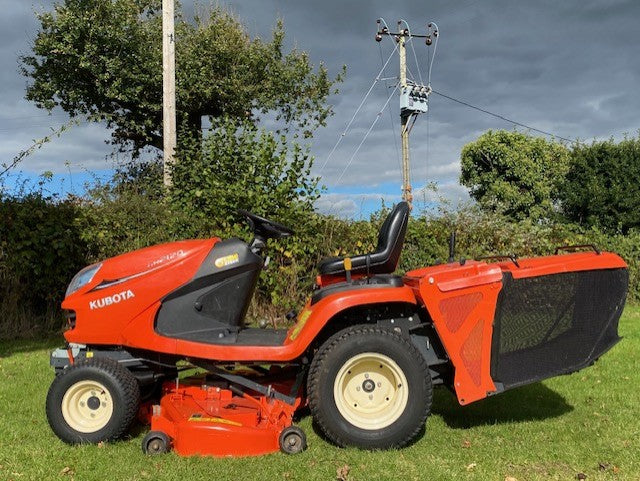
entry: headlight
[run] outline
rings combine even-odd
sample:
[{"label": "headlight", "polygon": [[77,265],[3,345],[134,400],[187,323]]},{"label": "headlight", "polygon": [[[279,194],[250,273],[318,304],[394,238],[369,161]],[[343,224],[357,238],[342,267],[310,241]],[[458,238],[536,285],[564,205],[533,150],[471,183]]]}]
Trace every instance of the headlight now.
[{"label": "headlight", "polygon": [[65,297],[67,297],[88,283],[92,280],[94,276],[100,268],[102,264],[101,263],[88,266],[83,269],[76,274],[73,278],[66,291]]}]

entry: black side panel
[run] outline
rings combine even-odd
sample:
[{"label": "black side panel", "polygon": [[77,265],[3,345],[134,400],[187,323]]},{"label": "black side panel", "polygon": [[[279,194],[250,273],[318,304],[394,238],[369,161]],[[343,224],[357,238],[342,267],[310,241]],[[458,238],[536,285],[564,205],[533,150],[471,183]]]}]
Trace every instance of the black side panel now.
[{"label": "black side panel", "polygon": [[155,328],[158,333],[165,336],[208,343],[226,342],[233,341],[238,330],[242,326],[245,314],[253,294],[263,260],[251,252],[247,245],[239,239],[229,239],[216,244],[208,255],[192,280],[166,296],[157,315]]},{"label": "black side panel", "polygon": [[557,375],[573,372],[588,366],[620,340],[617,332],[618,322],[624,306],[628,287],[628,272],[625,268],[565,273],[514,280],[509,272],[504,274],[502,291],[499,296],[494,323],[492,344],[491,374],[494,381],[504,384],[505,389],[533,382]]}]

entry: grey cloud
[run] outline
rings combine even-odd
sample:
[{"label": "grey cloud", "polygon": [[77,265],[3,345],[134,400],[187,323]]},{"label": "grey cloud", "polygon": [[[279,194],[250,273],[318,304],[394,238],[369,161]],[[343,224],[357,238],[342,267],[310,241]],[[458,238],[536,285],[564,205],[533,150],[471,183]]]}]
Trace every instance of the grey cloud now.
[{"label": "grey cloud", "polygon": [[[267,38],[279,16],[285,21],[288,45],[309,51],[313,62],[323,61],[333,74],[345,63],[349,70],[340,95],[332,98],[336,114],[312,142],[316,175],[380,68],[380,47],[385,59],[394,46],[388,38],[379,46],[373,39],[376,18],[382,15],[393,29],[398,18],[406,18],[415,31],[423,31],[427,21],[435,20],[442,30],[431,81],[435,89],[511,118],[567,138],[620,138],[624,132],[636,133],[638,127],[640,59],[635,51],[640,38],[637,20],[640,16],[640,3],[631,0],[607,1],[551,1],[469,0],[460,2],[407,0],[398,2],[326,0],[321,3],[289,0],[226,0],[221,3],[231,6],[246,23],[251,33]],[[438,181],[442,194],[453,200],[466,198],[465,190],[457,184],[460,149],[488,128],[513,128],[510,124],[433,95],[431,99],[427,136],[427,117],[420,117],[411,137],[414,187],[417,191],[427,181]],[[33,8],[50,8],[51,1],[29,3],[4,1],[0,30],[1,93],[0,102],[0,160],[27,146],[48,123],[55,125],[64,122],[64,116],[49,119],[22,98],[25,81],[18,73],[16,55],[27,50],[37,26],[32,14]],[[385,112],[338,185],[338,179],[390,90],[377,86],[345,139],[321,173],[327,187],[348,186],[372,195],[381,182],[401,182],[389,114]],[[111,148],[103,143],[110,136],[101,126],[75,130],[49,144],[22,168],[61,170],[62,158],[99,168],[110,167],[111,160],[105,157]],[[339,211],[358,215],[358,200],[343,196],[326,197],[318,203],[320,209],[340,201]],[[426,75],[427,48],[417,39],[414,44],[424,79]],[[387,76],[397,75],[396,58],[390,62]],[[419,75],[410,49],[407,56],[412,72]],[[388,105],[397,116],[397,96]],[[193,10],[193,0],[182,1],[188,12]],[[394,118],[397,137],[398,120]]]}]

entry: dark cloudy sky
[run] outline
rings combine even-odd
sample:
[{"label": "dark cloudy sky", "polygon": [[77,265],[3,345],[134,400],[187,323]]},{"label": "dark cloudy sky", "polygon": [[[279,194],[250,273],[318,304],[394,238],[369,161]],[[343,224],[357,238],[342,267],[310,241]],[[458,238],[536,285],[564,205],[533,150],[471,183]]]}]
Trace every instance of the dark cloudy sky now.
[{"label": "dark cloudy sky", "polygon": [[[316,137],[312,147],[316,160],[315,172],[321,175],[329,191],[317,204],[323,212],[360,216],[380,204],[381,197],[392,202],[399,198],[401,178],[393,135],[398,135],[397,96],[389,103],[396,131],[386,110],[343,176],[344,169],[391,91],[379,81],[343,142],[321,170],[327,157],[381,67],[381,51],[385,60],[394,47],[388,37],[379,45],[373,40],[376,18],[383,16],[392,28],[399,18],[407,20],[414,32],[424,33],[426,22],[436,21],[441,34],[432,74],[433,89],[529,125],[570,139],[619,138],[625,133],[635,134],[640,125],[640,96],[637,91],[640,77],[640,26],[640,1],[518,1],[498,0],[368,1],[326,0],[322,1],[226,0],[227,4],[243,19],[252,34],[267,37],[278,16],[284,19],[289,44],[308,51],[314,62],[324,62],[333,74],[345,63],[349,72],[338,96],[331,98],[336,114]],[[37,27],[33,11],[51,8],[51,1],[0,0],[0,162],[5,162],[53,126],[62,124],[66,117],[58,111],[50,118],[23,99],[25,80],[18,72],[17,55],[27,52]],[[412,134],[412,172],[414,189],[418,191],[427,182],[437,182],[438,194],[454,202],[468,198],[465,189],[458,185],[460,148],[489,128],[514,128],[510,124],[432,94],[429,115],[420,117]],[[58,174],[53,190],[70,191],[93,172],[103,175],[114,165],[105,141],[110,135],[101,125],[85,125],[63,135],[20,164],[22,172],[4,185],[50,170]],[[408,52],[409,67],[417,81],[420,72],[426,82],[427,47],[416,39],[417,66],[410,48]],[[386,76],[397,76],[397,57],[390,61]],[[193,8],[193,1],[182,0],[187,12]]]}]

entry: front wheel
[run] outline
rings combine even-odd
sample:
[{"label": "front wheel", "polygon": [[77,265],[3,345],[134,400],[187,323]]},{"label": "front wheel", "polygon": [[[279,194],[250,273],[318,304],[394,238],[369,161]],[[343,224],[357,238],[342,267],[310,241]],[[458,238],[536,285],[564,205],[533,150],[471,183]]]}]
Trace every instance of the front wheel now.
[{"label": "front wheel", "polygon": [[307,385],[309,404],[314,418],[329,439],[339,446],[351,445],[367,449],[385,449],[401,447],[411,443],[423,428],[431,406],[432,394],[432,383],[426,362],[411,341],[395,331],[364,325],[344,329],[333,336],[322,345],[312,361]]},{"label": "front wheel", "polygon": [[140,402],[140,393],[138,382],[128,369],[109,359],[94,358],[68,367],[54,379],[47,396],[46,405],[47,418],[52,429],[59,438],[68,444],[93,443],[117,439],[125,433],[133,421],[138,411]]}]

